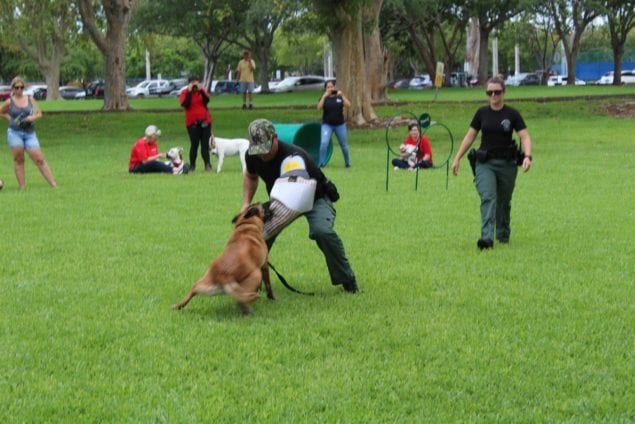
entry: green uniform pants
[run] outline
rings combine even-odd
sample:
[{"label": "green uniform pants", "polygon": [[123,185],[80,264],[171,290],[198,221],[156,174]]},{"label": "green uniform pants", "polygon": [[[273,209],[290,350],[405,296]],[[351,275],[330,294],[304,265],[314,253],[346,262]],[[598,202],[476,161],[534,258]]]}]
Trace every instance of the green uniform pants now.
[{"label": "green uniform pants", "polygon": [[[311,211],[304,214],[308,222],[309,228],[309,238],[316,241],[325,258],[332,284],[335,285],[346,284],[355,282],[356,278],[347,258],[345,252],[343,243],[334,229],[336,212],[331,201],[323,198],[316,200]],[[276,236],[266,240],[270,251],[275,240]]]},{"label": "green uniform pants", "polygon": [[481,200],[481,239],[494,240],[494,233],[499,241],[508,242],[511,233],[510,224],[511,201],[518,170],[515,161],[503,159],[491,159],[484,163],[477,162],[475,170],[475,185]]}]

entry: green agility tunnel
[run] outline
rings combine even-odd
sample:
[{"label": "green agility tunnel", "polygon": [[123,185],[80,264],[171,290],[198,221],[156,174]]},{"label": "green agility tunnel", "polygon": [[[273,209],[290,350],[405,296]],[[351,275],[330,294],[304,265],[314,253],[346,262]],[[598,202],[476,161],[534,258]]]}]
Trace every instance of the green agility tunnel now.
[{"label": "green agility tunnel", "polygon": [[[317,165],[320,165],[319,160],[319,154],[321,139],[321,124],[317,122],[311,122],[302,124],[295,123],[289,124],[274,123],[274,127],[279,139],[286,143],[293,144],[302,148],[309,154]],[[330,140],[324,165],[328,164],[333,152],[333,144]]]}]

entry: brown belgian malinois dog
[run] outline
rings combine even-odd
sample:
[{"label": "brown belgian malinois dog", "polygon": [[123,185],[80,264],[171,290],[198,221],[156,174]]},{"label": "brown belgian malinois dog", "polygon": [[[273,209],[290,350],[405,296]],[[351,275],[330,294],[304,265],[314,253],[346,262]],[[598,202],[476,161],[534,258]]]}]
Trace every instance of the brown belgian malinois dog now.
[{"label": "brown belgian malinois dog", "polygon": [[251,314],[249,305],[258,299],[258,290],[262,281],[264,281],[268,299],[274,299],[270,282],[268,264],[268,249],[262,234],[264,223],[272,217],[268,202],[263,204],[257,203],[249,206],[243,213],[236,216],[232,221],[236,226],[222,254],[214,260],[205,274],[194,285],[186,297],[172,308],[181,310],[197,294],[210,296],[224,294],[232,296],[238,303],[244,315]]}]

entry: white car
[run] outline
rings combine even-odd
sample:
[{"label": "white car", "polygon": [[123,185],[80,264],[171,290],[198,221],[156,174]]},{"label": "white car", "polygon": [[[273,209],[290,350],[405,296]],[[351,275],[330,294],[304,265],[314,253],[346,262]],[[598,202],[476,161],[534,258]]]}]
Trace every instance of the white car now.
[{"label": "white car", "polygon": [[519,86],[521,81],[528,75],[530,74],[526,73],[519,73],[518,75],[512,74],[509,75],[505,81],[505,85],[508,86]]},{"label": "white car", "polygon": [[432,87],[432,82],[429,74],[422,74],[420,75],[415,77],[410,80],[409,84],[409,88],[412,89],[422,89]]},{"label": "white car", "polygon": [[274,93],[298,91],[315,90],[324,90],[325,78],[320,76],[315,76],[310,75],[306,76],[296,76],[288,77],[279,82],[275,87],[270,87],[270,91]]},{"label": "white car", "polygon": [[31,85],[25,89],[24,90],[23,94],[29,96],[33,96],[35,92],[41,89],[47,89],[47,85],[42,85],[34,84],[36,85]]},{"label": "white car", "polygon": [[[635,84],[635,70],[621,70],[621,84]],[[609,85],[613,84],[614,72],[610,71],[602,75],[602,77],[595,83],[602,85]]]},{"label": "white car", "polygon": [[169,93],[171,85],[168,80],[145,80],[134,87],[127,89],[126,93],[128,97],[147,97],[151,95],[158,95],[165,94]]},{"label": "white car", "polygon": [[[558,86],[562,86],[567,85],[567,76],[559,76],[553,75],[555,76],[550,76],[547,82],[547,86],[549,87]],[[586,82],[582,80],[576,78],[575,81],[575,85],[586,85]]]},{"label": "white car", "polygon": [[[269,89],[272,93],[273,91],[273,89],[277,86],[280,81],[276,80],[277,81],[269,81],[268,83]],[[254,93],[261,93],[262,91],[262,87],[261,85],[257,85],[254,89]]]}]

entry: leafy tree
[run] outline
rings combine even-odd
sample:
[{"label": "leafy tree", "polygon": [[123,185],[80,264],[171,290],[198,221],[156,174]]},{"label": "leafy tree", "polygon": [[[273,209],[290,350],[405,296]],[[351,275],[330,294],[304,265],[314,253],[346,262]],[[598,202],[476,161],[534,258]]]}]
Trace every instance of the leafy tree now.
[{"label": "leafy tree", "polygon": [[245,3],[244,12],[239,16],[234,15],[235,20],[233,26],[240,30],[229,35],[230,42],[242,48],[251,50],[256,63],[258,77],[264,93],[269,91],[268,85],[270,70],[270,57],[275,33],[284,22],[306,11],[301,0],[252,0]]},{"label": "leafy tree", "polygon": [[304,31],[298,32],[283,25],[276,33],[272,47],[272,54],[276,63],[283,64],[284,69],[289,70],[296,70],[303,74],[320,74],[323,66],[323,58],[325,43],[328,41],[326,36],[304,28]]},{"label": "leafy tree", "polygon": [[445,71],[444,80],[446,85],[450,85],[450,76],[455,67],[457,52],[463,41],[463,37],[469,16],[466,12],[465,3],[461,1],[445,0],[428,1],[424,4],[414,0],[388,0],[385,5],[383,18],[392,22],[385,28],[389,31],[383,37],[392,37],[405,31],[408,35],[413,48],[424,64],[426,70],[434,81],[436,70],[436,62],[443,62]]},{"label": "leafy tree", "polygon": [[[228,40],[232,33],[238,30],[239,15],[236,13],[246,9],[246,1],[242,0],[140,0],[139,6],[135,13],[133,26],[141,32],[191,38],[204,57],[204,66],[198,70],[192,66],[187,66],[189,73],[196,73],[203,72],[202,83],[209,90],[219,57],[229,48]],[[197,60],[192,64],[198,64]]]},{"label": "leafy tree", "polygon": [[4,22],[7,29],[3,34],[15,41],[29,58],[36,63],[48,86],[47,99],[59,99],[60,66],[66,51],[66,44],[75,30],[76,16],[71,6],[70,0],[52,0],[44,2],[37,0],[5,0],[0,5],[0,17]]},{"label": "leafy tree", "polygon": [[614,72],[613,85],[621,85],[621,64],[629,32],[635,27],[635,1],[631,0],[603,0],[603,5],[604,11],[607,17],[610,34],[611,47],[613,52],[614,66]]},{"label": "leafy tree", "polygon": [[[135,5],[135,0],[101,0],[101,4],[94,4],[92,0],[77,0],[83,25],[104,57],[104,77],[105,81],[104,104],[102,111],[118,111],[130,109],[127,96],[125,92],[125,50],[129,21]],[[105,32],[99,27],[105,15],[106,21],[106,27]]]},{"label": "leafy tree", "polygon": [[488,79],[488,69],[489,57],[488,52],[489,38],[491,33],[522,11],[520,2],[516,0],[474,0],[467,2],[467,6],[470,16],[477,18],[478,22],[479,45],[478,48],[478,72],[479,80],[482,84]]},{"label": "leafy tree", "polygon": [[568,78],[567,82],[572,85],[575,83],[575,74],[577,55],[580,48],[580,43],[585,30],[590,23],[600,15],[600,8],[596,0],[544,0],[543,4],[549,12],[554,21],[555,29],[563,43],[568,67]]}]

